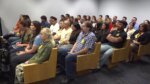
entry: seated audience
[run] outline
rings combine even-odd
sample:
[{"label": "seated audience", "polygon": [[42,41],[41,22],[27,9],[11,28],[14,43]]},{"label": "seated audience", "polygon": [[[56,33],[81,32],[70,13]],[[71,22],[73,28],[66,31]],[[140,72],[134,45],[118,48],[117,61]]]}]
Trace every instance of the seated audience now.
[{"label": "seated audience", "polygon": [[53,37],[53,39],[54,39],[57,44],[60,39],[62,32],[64,28],[64,20],[60,20],[59,25],[59,29]]},{"label": "seated audience", "polygon": [[126,28],[128,24],[127,21],[127,17],[123,16],[125,17],[122,17],[122,21],[124,22],[124,28]]},{"label": "seated audience", "polygon": [[137,22],[137,18],[135,17],[134,16],[131,20],[132,23],[134,23],[134,29],[137,30],[138,30],[139,26],[139,24]]},{"label": "seated audience", "polygon": [[15,67],[19,64],[24,62],[30,59],[30,57],[31,59],[33,55],[36,54],[36,53],[38,49],[39,45],[41,45],[42,41],[40,35],[39,34],[41,29],[41,25],[40,22],[36,21],[34,21],[32,22],[30,27],[32,31],[31,30],[32,34],[32,37],[28,45],[29,46],[26,46],[23,50],[25,51],[21,51],[15,52],[10,54],[10,58],[11,70],[11,74],[13,78],[12,79],[13,81],[15,74],[14,75],[15,72]]},{"label": "seated audience", "polygon": [[29,64],[36,63],[40,64],[48,60],[50,57],[49,57],[51,53],[52,48],[55,47],[54,40],[52,38],[51,33],[49,29],[50,28],[43,28],[41,31],[40,36],[41,34],[42,43],[38,49],[37,53],[34,55],[33,56],[33,57],[24,63],[21,64],[16,67],[16,74],[17,80],[20,82],[18,83],[23,83],[23,65]]},{"label": "seated audience", "polygon": [[128,27],[123,30],[127,33],[127,39],[130,39],[131,35],[135,32],[135,29],[132,27],[134,27],[134,23],[130,22],[128,26],[126,26]]},{"label": "seated audience", "polygon": [[99,17],[97,21],[98,21],[97,26],[98,29],[101,29],[103,22],[104,22],[103,17],[102,15],[99,15]]},{"label": "seated audience", "polygon": [[51,24],[50,28],[52,35],[55,35],[56,33],[59,29],[59,24],[57,22],[57,18],[53,16],[51,16],[50,19],[50,24]]},{"label": "seated audience", "polygon": [[27,15],[21,15],[16,25],[11,32],[3,36],[3,38],[7,40],[10,44],[14,44],[19,41],[21,41],[21,33],[20,35],[21,31],[20,23],[24,21],[25,20],[29,19],[30,21],[30,17]]},{"label": "seated audience", "polygon": [[46,27],[47,28],[51,27],[50,26],[50,25],[47,20],[47,18],[44,14],[42,17],[41,15],[41,27],[44,28]]},{"label": "seated audience", "polygon": [[96,39],[95,34],[91,32],[92,26],[90,22],[85,21],[82,26],[82,31],[79,35],[76,42],[73,47],[70,51],[71,52],[64,52],[60,54],[57,55],[59,55],[63,58],[62,59],[60,63],[63,63],[61,64],[65,69],[65,73],[66,71],[64,79],[60,82],[63,83],[68,83],[72,81],[75,77],[75,71],[76,73],[75,65],[78,54],[79,55],[90,53],[92,52],[94,48],[94,44]]},{"label": "seated audience", "polygon": [[59,45],[69,44],[67,43],[69,43],[69,40],[72,30],[70,26],[70,21],[69,20],[65,20],[64,23],[64,28],[61,33],[59,43],[58,41]]},{"label": "seated audience", "polygon": [[101,45],[101,49],[100,53],[101,53],[100,61],[100,65],[103,66],[105,64],[107,64],[108,58],[112,56],[113,50],[113,48],[122,48],[124,43],[126,40],[127,35],[124,30],[123,26],[123,22],[122,21],[118,21],[117,28],[117,30],[111,31],[106,38],[107,38],[108,41],[109,42]]},{"label": "seated audience", "polygon": [[133,58],[136,53],[137,53],[139,45],[143,45],[148,44],[150,40],[149,41],[148,30],[148,26],[146,24],[142,23],[142,25],[141,23],[138,29],[139,30],[136,30],[133,34],[132,36],[131,34],[131,41],[132,41],[130,45],[131,49],[129,56],[129,61],[131,61],[135,58]]},{"label": "seated audience", "polygon": [[32,36],[31,35],[31,31],[30,27],[31,21],[29,20],[25,20],[20,23],[21,30],[20,35],[21,33],[21,42],[17,41],[16,40],[16,44],[12,45],[10,45],[10,48],[12,48],[10,52],[12,53],[18,51],[23,50],[25,46],[26,47],[29,43],[29,41],[30,41]]},{"label": "seated audience", "polygon": [[109,33],[109,24],[105,23],[103,23],[101,29],[101,30],[96,31],[95,34],[97,38],[97,42],[101,42],[103,45],[103,43],[107,43],[108,42],[106,38]]}]

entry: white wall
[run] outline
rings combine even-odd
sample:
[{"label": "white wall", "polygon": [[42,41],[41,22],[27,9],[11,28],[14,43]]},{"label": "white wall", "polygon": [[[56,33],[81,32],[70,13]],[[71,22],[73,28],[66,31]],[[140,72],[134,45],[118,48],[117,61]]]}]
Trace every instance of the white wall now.
[{"label": "white wall", "polygon": [[82,14],[93,15],[97,15],[98,11],[96,4],[93,0],[0,0],[0,17],[2,17],[2,22],[3,32],[6,33],[12,29],[16,23],[21,13],[22,14],[28,14],[31,18],[33,20],[39,20],[40,22],[40,17],[41,15],[45,15],[49,18],[51,16],[55,16],[59,19],[61,14],[70,13],[71,15],[75,15],[79,14],[84,15]]},{"label": "white wall", "polygon": [[96,15],[96,16],[101,14],[105,16],[107,14],[111,16],[117,15],[121,20],[122,16],[127,16],[128,18],[128,22],[134,16],[135,16],[139,19],[138,20],[139,23],[146,19],[150,19],[150,10],[149,12],[150,4],[149,6],[150,0],[0,0],[0,17],[2,17],[2,21],[3,33],[6,33],[11,30],[16,23],[21,13],[22,14],[28,14],[31,18],[33,20],[40,20],[40,16],[42,15],[46,15],[48,18],[53,15],[59,18],[61,14],[70,13],[71,15],[75,15],[79,14],[84,15],[82,14],[91,15]]},{"label": "white wall", "polygon": [[144,21],[146,19],[150,19],[150,10],[149,12],[150,4],[150,0],[102,0],[99,5],[99,9],[98,14],[107,15],[107,14],[111,16],[111,17],[115,15],[117,15],[119,18],[120,20],[123,16],[127,16],[128,20],[128,22],[129,22],[131,18],[135,16],[136,17],[138,18],[138,23],[140,23]]}]

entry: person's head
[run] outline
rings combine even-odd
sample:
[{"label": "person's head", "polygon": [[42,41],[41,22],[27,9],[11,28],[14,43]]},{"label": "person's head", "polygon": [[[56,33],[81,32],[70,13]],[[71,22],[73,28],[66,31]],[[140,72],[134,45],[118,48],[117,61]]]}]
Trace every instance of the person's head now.
[{"label": "person's head", "polygon": [[139,26],[139,31],[142,32],[147,32],[148,30],[148,25],[147,25],[143,23],[142,22]]},{"label": "person's head", "polygon": [[88,21],[91,21],[91,16],[88,15],[87,18]]},{"label": "person's head", "polygon": [[133,29],[135,23],[131,22],[128,24],[128,29]]},{"label": "person's head", "polygon": [[78,18],[76,18],[75,17],[74,22],[77,22],[78,24]]},{"label": "person's head", "polygon": [[65,20],[65,16],[63,15],[60,16],[61,20]]},{"label": "person's head", "polygon": [[53,16],[51,16],[50,19],[50,24],[55,25],[57,22],[57,18]]},{"label": "person's head", "polygon": [[83,20],[86,21],[87,21],[87,16],[85,15],[83,15]]},{"label": "person's head", "polygon": [[112,27],[115,28],[118,23],[118,19],[117,21],[113,21],[112,23]]},{"label": "person's head", "polygon": [[113,16],[113,21],[116,21],[117,20],[117,16]]},{"label": "person's head", "polygon": [[71,18],[70,17],[70,14],[66,14],[65,17],[67,19]]},{"label": "person's head", "polygon": [[117,20],[117,21],[116,25],[118,30],[123,30],[124,28],[123,29],[124,24],[122,20]]},{"label": "person's head", "polygon": [[80,30],[81,30],[81,28],[79,24],[80,23],[74,22],[71,26],[71,27],[73,31]]},{"label": "person's head", "polygon": [[81,27],[83,32],[87,33],[88,32],[92,30],[92,25],[90,21],[85,21],[84,23],[83,21],[82,27]]},{"label": "person's head", "polygon": [[19,19],[19,23],[20,22],[24,20],[24,15],[20,15]]},{"label": "person's head", "polygon": [[48,41],[52,39],[51,32],[49,28],[43,28],[40,33],[40,34],[42,41],[45,41],[43,42]]},{"label": "person's head", "polygon": [[92,16],[92,21],[96,22],[96,16]]},{"label": "person's head", "polygon": [[105,23],[103,23],[101,29],[109,29],[109,24]]},{"label": "person's head", "polygon": [[123,16],[122,19],[122,21],[126,21],[127,19],[127,17]]},{"label": "person's head", "polygon": [[103,18],[103,15],[99,15],[99,18]]},{"label": "person's head", "polygon": [[61,20],[60,19],[59,24],[60,29],[63,29],[64,27],[64,22],[65,21]]},{"label": "person's head", "polygon": [[105,19],[110,18],[108,14],[107,16],[106,14]]},{"label": "person's head", "polygon": [[30,17],[27,15],[20,15],[19,21],[21,22],[28,19],[30,20]]},{"label": "person's head", "polygon": [[70,16],[70,21],[73,22],[74,22],[74,17],[72,16]]},{"label": "person's head", "polygon": [[144,23],[148,25],[150,25],[150,21],[149,20],[145,20]]},{"label": "person's head", "polygon": [[41,30],[41,23],[38,21],[32,21],[30,27],[30,28],[35,35],[35,36],[39,34]]},{"label": "person's head", "polygon": [[77,19],[80,20],[81,19],[81,15],[77,15]]},{"label": "person's head", "polygon": [[138,18],[134,17],[131,19],[131,22],[136,23],[137,19]]},{"label": "person's head", "polygon": [[25,30],[28,28],[30,28],[31,23],[32,22],[28,19],[21,21],[19,27],[22,28],[20,29],[24,31]]},{"label": "person's head", "polygon": [[46,22],[47,20],[47,18],[44,14],[42,17],[41,15],[41,20],[42,22]]},{"label": "person's head", "polygon": [[65,20],[64,23],[64,28],[67,29],[70,27],[70,20]]}]

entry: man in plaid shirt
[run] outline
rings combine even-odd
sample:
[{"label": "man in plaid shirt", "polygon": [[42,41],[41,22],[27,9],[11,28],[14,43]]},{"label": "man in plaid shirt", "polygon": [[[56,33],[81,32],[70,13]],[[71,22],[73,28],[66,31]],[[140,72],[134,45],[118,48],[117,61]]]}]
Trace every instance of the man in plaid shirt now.
[{"label": "man in plaid shirt", "polygon": [[75,69],[76,71],[75,66],[74,62],[75,63],[76,63],[77,55],[80,55],[90,53],[92,52],[94,48],[94,44],[96,40],[95,34],[92,32],[91,31],[92,27],[90,22],[87,21],[83,23],[82,27],[82,31],[79,35],[76,42],[72,48],[71,51],[65,54],[64,53],[66,52],[61,52],[64,54],[61,54],[61,57],[65,58],[61,60],[65,62],[64,63],[60,65],[64,66],[65,70],[66,73],[64,74],[66,75],[65,78],[60,82],[65,83],[67,83],[71,81],[75,78]]}]

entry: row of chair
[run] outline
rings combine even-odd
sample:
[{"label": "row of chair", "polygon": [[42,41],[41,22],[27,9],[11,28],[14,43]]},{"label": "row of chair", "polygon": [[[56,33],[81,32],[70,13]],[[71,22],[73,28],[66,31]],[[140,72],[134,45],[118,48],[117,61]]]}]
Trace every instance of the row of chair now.
[{"label": "row of chair", "polygon": [[[28,64],[24,65],[24,82],[25,84],[29,84],[35,82],[44,80],[48,79],[53,78],[56,76],[57,57],[57,48],[53,48],[50,56],[49,60],[41,64]],[[101,43],[95,43],[95,47],[93,53],[82,55],[77,56],[76,68],[76,72],[81,72],[83,71],[96,69],[99,64],[100,54],[100,49]],[[123,48],[115,49],[114,50],[114,51],[112,55],[109,60],[108,64],[108,68],[111,68],[115,66],[119,63],[123,61],[129,60],[128,59],[128,57],[130,49],[130,40],[127,40],[125,43]],[[148,50],[150,47],[150,43],[146,45],[140,45],[139,47],[138,54],[135,56],[135,60],[140,59],[141,56],[146,54],[150,54],[150,51]]]}]

